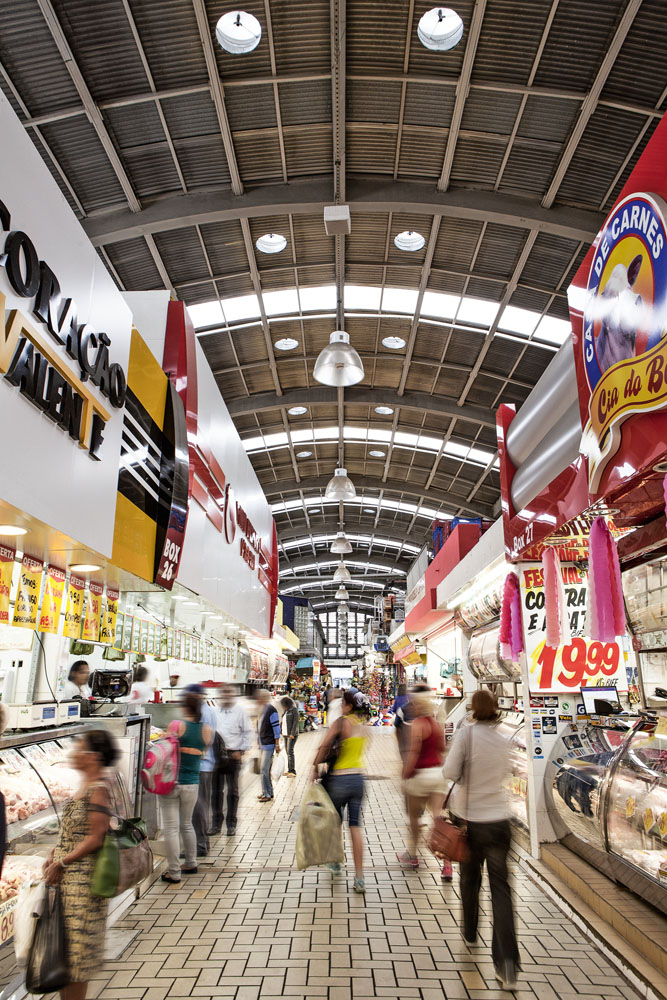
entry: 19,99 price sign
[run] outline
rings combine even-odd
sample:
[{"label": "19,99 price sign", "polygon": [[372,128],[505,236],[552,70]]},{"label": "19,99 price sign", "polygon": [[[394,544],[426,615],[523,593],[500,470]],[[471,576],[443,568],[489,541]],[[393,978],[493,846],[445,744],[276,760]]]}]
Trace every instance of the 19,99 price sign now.
[{"label": "19,99 price sign", "polygon": [[555,648],[546,645],[545,599],[541,565],[523,566],[520,573],[523,621],[531,692],[575,692],[583,686],[614,685],[621,691],[627,690],[626,655],[619,641],[604,643],[590,640],[585,634],[585,619],[587,575],[574,566],[563,567],[565,594],[572,638],[569,644]]}]

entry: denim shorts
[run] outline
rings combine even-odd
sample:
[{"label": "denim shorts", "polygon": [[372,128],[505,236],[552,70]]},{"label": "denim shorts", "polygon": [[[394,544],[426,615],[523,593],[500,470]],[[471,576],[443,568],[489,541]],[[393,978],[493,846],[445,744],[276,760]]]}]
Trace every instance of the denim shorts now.
[{"label": "denim shorts", "polygon": [[364,794],[364,778],[362,772],[354,772],[343,774],[334,773],[326,780],[326,789],[342,820],[344,819],[344,811],[346,806],[349,827],[360,827],[361,809]]}]

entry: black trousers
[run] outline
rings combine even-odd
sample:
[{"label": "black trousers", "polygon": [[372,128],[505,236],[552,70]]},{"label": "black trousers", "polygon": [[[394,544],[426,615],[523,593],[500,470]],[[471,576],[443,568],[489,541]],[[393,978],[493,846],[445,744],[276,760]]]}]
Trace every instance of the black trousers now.
[{"label": "black trousers", "polygon": [[291,773],[295,773],[295,748],[296,738],[283,737],[284,745],[287,756],[287,771]]},{"label": "black trousers", "polygon": [[483,866],[486,861],[491,894],[493,917],[492,957],[495,965],[499,966],[503,961],[511,961],[519,965],[519,954],[516,936],[511,888],[508,881],[507,858],[511,841],[510,822],[467,823],[470,859],[460,865],[460,878],[463,914],[464,934],[467,940],[474,941],[477,935],[479,900]]},{"label": "black trousers", "polygon": [[200,775],[198,796],[192,816],[192,822],[195,830],[197,849],[198,854],[208,853],[210,846],[208,832],[210,828],[211,796],[214,772],[210,771],[206,772],[201,771]]},{"label": "black trousers", "polygon": [[[216,768],[213,773],[212,802],[212,830],[221,830],[225,818],[227,829],[235,827],[237,822],[237,815],[239,796],[239,777],[241,765],[241,761],[233,758],[228,758],[223,765]],[[225,796],[226,798],[226,817],[225,814]]]}]

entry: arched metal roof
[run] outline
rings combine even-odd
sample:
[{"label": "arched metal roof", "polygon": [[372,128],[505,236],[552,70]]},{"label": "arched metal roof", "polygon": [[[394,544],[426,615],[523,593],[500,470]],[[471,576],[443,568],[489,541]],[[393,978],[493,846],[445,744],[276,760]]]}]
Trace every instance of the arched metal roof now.
[{"label": "arched metal roof", "polygon": [[[449,0],[465,22],[464,38],[450,53],[428,52],[417,39],[417,22],[431,0],[243,0],[262,25],[262,43],[248,56],[229,56],[215,43],[215,23],[229,5],[218,0],[13,0],[0,6],[0,84],[120,287],[127,289],[167,288],[191,306],[255,295],[258,315],[203,323],[201,341],[242,438],[286,437],[284,446],[249,451],[285,540],[335,532],[340,512],[336,506],[316,504],[334,467],[342,458],[359,491],[360,502],[342,509],[349,532],[423,544],[432,513],[493,515],[500,487],[494,466],[461,461],[460,448],[495,451],[494,410],[501,401],[521,404],[551,359],[554,345],[528,329],[527,315],[567,321],[566,286],[663,113],[667,91],[663,68],[667,5],[660,0]],[[336,327],[345,328],[365,361],[365,382],[340,394],[313,381],[313,361]],[[372,428],[389,436],[386,461],[370,458],[368,442],[345,436],[318,441],[316,431],[329,427]],[[382,301],[410,301],[408,310],[348,307],[345,288],[384,289]],[[324,232],[323,207],[332,203],[350,204],[351,236],[329,239]],[[284,234],[288,246],[276,256],[258,253],[254,243],[266,231]],[[392,239],[403,230],[418,230],[426,239],[422,251],[398,251]],[[433,295],[449,296],[461,305],[453,316],[429,314]],[[294,289],[299,308],[272,313],[270,295]],[[436,450],[398,445],[401,435],[442,442]],[[297,349],[281,355],[273,343],[288,336],[298,341]],[[399,352],[381,345],[388,334],[407,342]],[[334,287],[320,309],[314,289]],[[284,548],[282,566],[287,567],[301,550]],[[298,402],[308,413],[295,419],[286,411]],[[367,557],[393,554],[372,542]],[[295,442],[305,428],[312,443],[298,449]],[[375,414],[377,404],[393,408],[389,415]]]}]

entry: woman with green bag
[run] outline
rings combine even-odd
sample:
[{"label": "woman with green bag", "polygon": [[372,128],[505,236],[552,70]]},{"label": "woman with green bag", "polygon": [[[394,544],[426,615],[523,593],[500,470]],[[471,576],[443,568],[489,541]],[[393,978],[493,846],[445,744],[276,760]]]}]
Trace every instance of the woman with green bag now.
[{"label": "woman with green bag", "polygon": [[110,734],[104,730],[92,730],[77,739],[71,763],[81,776],[81,786],[76,796],[64,806],[57,845],[44,865],[44,874],[47,885],[60,885],[68,949],[69,983],[59,991],[62,1000],[85,1000],[89,980],[100,965],[100,958],[104,953],[107,907],[107,900],[94,895],[91,891],[98,853],[103,845],[109,828],[111,814],[116,811],[110,769],[117,759],[118,751]]}]

